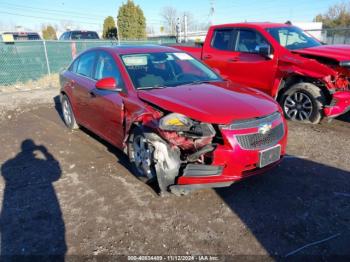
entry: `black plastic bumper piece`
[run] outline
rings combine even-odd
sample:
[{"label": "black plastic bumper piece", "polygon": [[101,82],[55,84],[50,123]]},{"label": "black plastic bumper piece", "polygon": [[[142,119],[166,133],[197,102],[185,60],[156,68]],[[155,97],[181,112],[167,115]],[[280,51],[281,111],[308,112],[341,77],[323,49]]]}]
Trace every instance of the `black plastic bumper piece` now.
[{"label": "black plastic bumper piece", "polygon": [[186,177],[203,177],[218,176],[222,174],[223,168],[222,166],[203,165],[197,164],[188,164],[184,170],[183,172],[183,176]]}]

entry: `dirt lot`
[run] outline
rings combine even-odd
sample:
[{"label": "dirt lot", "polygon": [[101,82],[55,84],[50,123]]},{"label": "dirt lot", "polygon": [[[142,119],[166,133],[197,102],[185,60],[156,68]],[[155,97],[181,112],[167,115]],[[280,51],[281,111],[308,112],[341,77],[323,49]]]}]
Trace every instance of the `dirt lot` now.
[{"label": "dirt lot", "polygon": [[[57,111],[60,107],[54,103],[55,89],[48,89],[0,95],[1,169],[0,187],[1,215],[1,255],[21,254],[113,255],[124,254],[152,255],[165,254],[266,255],[270,257],[308,255],[350,255],[350,116],[329,123],[313,126],[290,123],[288,156],[278,168],[263,176],[258,176],[225,189],[199,191],[187,196],[159,198],[150,188],[136,179],[129,171],[125,156],[86,131],[69,132],[64,126]],[[294,254],[295,249],[312,244]]]}]

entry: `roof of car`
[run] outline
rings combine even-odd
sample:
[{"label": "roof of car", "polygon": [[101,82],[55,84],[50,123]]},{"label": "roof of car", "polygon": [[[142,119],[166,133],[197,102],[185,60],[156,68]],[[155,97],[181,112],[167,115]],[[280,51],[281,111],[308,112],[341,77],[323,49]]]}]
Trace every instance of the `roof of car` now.
[{"label": "roof of car", "polygon": [[291,25],[284,23],[280,23],[262,22],[246,22],[242,23],[238,23],[224,24],[212,26],[215,28],[230,27],[243,27],[260,28],[267,28],[282,27],[286,27],[291,26]]},{"label": "roof of car", "polygon": [[167,52],[175,52],[180,50],[171,47],[156,45],[119,45],[117,46],[107,46],[99,47],[91,49],[92,50],[100,49],[107,50],[113,52],[117,54],[129,54],[146,53]]}]

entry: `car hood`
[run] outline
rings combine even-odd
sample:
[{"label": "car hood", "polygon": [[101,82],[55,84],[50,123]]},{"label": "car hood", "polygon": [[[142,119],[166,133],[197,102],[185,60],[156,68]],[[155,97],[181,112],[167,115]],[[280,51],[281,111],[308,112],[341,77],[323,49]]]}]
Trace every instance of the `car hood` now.
[{"label": "car hood", "polygon": [[321,45],[323,46],[311,47],[313,48],[308,48],[297,50],[293,50],[294,53],[298,53],[304,55],[308,55],[322,57],[329,58],[335,60],[339,62],[346,61],[350,61],[350,45]]},{"label": "car hood", "polygon": [[235,120],[247,119],[265,116],[276,112],[279,108],[277,103],[266,95],[257,90],[236,86],[230,86],[222,88],[212,84],[199,84],[197,85],[186,85],[161,89],[146,90],[138,91],[139,98],[145,101],[168,111],[183,114],[195,120],[208,123],[219,124],[228,124]]}]

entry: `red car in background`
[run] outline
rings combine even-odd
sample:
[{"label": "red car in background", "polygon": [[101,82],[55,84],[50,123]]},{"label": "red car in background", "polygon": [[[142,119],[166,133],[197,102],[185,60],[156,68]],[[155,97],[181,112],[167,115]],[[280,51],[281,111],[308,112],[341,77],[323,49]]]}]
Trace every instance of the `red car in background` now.
[{"label": "red car in background", "polygon": [[204,47],[174,46],[185,51],[202,60],[211,67],[218,70],[223,77],[237,83],[243,84],[260,90],[274,98],[280,103],[287,118],[296,121],[317,123],[324,117],[336,117],[350,110],[350,45],[324,45],[301,29],[289,24],[263,23],[240,23],[236,24],[215,25],[210,28],[203,46]]},{"label": "red car in background", "polygon": [[129,155],[135,175],[149,181],[157,181],[161,192],[171,191],[176,194],[183,194],[191,190],[206,187],[220,187],[229,186],[234,182],[265,171],[279,163],[286,151],[287,135],[287,128],[281,108],[273,99],[260,91],[235,85],[225,80],[199,61],[187,54],[169,47],[151,46],[138,47],[122,46],[91,49],[79,55],[65,71],[60,74],[61,90],[61,99],[65,123],[71,129],[77,129],[81,124]]}]

